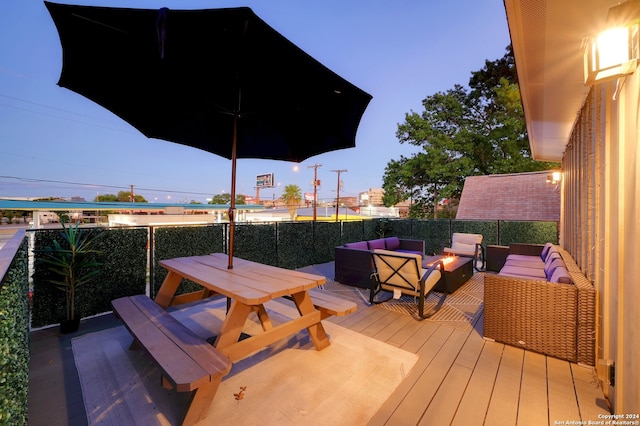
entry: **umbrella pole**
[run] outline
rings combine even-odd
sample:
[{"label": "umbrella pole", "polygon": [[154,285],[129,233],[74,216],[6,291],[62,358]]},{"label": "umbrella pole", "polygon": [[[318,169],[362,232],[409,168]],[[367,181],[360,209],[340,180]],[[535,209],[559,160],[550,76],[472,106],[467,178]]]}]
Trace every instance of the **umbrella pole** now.
[{"label": "umbrella pole", "polygon": [[232,150],[232,166],[231,189],[231,196],[229,214],[230,225],[229,228],[230,235],[229,236],[228,265],[228,269],[233,269],[234,240],[235,230],[235,209],[236,187],[236,158],[237,130],[238,113],[234,114]]}]

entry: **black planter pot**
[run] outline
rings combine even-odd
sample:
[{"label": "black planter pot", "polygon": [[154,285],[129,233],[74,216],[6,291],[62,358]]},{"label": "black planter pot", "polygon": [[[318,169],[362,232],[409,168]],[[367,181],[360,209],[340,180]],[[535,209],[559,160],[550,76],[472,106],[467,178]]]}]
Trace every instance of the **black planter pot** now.
[{"label": "black planter pot", "polygon": [[78,330],[80,322],[80,318],[78,318],[74,319],[62,320],[60,323],[60,333],[63,334],[67,334],[72,333]]}]

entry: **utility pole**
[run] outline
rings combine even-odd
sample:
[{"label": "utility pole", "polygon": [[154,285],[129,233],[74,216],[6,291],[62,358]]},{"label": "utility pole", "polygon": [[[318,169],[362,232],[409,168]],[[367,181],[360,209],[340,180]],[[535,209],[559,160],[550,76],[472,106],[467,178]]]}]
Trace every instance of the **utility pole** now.
[{"label": "utility pole", "polygon": [[131,202],[135,202],[134,187],[134,185],[130,185],[130,200]]},{"label": "utility pole", "polygon": [[336,172],[338,177],[337,182],[338,180],[337,187],[336,210],[336,223],[339,219],[339,197],[340,185],[340,174],[343,172],[348,172],[348,170],[344,169],[340,169],[338,170],[331,170],[332,172]]},{"label": "utility pole", "polygon": [[312,183],[314,192],[313,193],[313,221],[315,222],[317,218],[317,214],[316,210],[317,204],[317,187],[320,186],[320,182],[317,178],[317,169],[323,165],[317,163],[312,166],[308,166],[308,168],[313,168],[314,170],[314,178]]}]

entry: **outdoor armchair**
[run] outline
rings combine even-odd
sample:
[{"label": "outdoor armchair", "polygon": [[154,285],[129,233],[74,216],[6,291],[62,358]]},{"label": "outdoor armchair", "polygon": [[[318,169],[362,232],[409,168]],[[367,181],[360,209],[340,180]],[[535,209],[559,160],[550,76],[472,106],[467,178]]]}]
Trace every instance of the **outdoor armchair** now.
[{"label": "outdoor armchair", "polygon": [[[444,267],[442,261],[435,262],[427,269],[422,269],[422,256],[416,254],[402,253],[384,250],[374,250],[372,254],[375,269],[373,274],[374,283],[370,291],[370,303],[384,303],[400,293],[413,296],[418,298],[418,313],[421,318],[427,318],[424,312],[424,302],[428,295],[441,278]],[[375,295],[383,290],[393,292],[391,296],[383,300],[375,300]]]},{"label": "outdoor armchair", "polygon": [[483,236],[482,234],[459,233],[452,233],[451,246],[447,247],[443,245],[442,249],[442,253],[458,256],[469,257],[473,257],[473,267],[479,271],[484,269],[485,265],[485,255],[484,248],[482,244]]}]

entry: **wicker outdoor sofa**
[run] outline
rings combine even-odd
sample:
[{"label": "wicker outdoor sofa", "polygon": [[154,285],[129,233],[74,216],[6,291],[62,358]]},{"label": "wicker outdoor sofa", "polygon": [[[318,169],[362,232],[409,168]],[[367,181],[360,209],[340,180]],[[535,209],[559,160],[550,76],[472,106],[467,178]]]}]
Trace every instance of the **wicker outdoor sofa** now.
[{"label": "wicker outdoor sofa", "polygon": [[[574,362],[582,363],[591,366],[595,366],[595,326],[596,292],[592,284],[584,275],[568,252],[555,245],[556,250],[561,257],[572,283],[551,282],[546,279],[486,273],[484,283],[484,337],[510,345]],[[509,254],[524,260],[526,255],[540,258],[544,245],[510,244]],[[508,266],[508,260],[501,272]]]},{"label": "wicker outdoor sofa", "polygon": [[423,240],[404,239],[396,237],[388,237],[373,240],[356,242],[345,244],[341,246],[335,247],[335,260],[334,264],[335,280],[340,283],[368,289],[375,285],[375,281],[371,276],[374,269],[372,255],[373,250],[378,249],[395,251],[403,253],[407,253],[418,254],[424,257],[425,244]]}]

